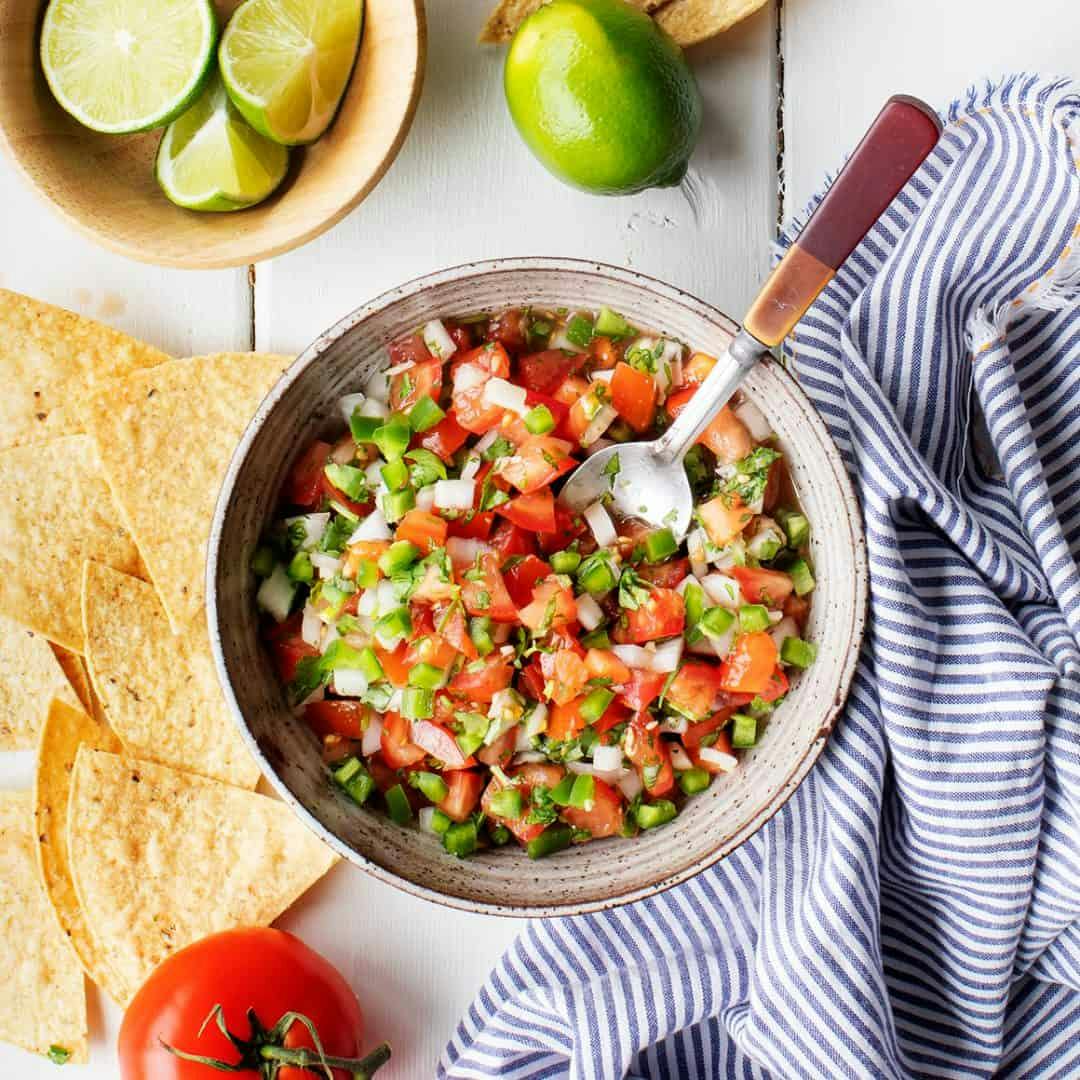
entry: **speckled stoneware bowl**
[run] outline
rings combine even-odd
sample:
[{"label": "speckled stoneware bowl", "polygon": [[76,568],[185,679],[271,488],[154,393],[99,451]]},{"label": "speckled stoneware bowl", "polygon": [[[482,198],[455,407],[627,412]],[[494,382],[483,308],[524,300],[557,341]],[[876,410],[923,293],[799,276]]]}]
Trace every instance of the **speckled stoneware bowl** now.
[{"label": "speckled stoneware bowl", "polygon": [[298,451],[316,436],[339,425],[337,401],[342,395],[357,390],[384,359],[387,343],[432,317],[522,305],[612,307],[640,325],[664,331],[710,353],[720,353],[736,328],[731,320],[707,304],[663,283],[617,268],[572,260],[520,259],[464,265],[410,282],[357,309],[310,345],[263,403],[238,448],[223,488],[212,531],[208,571],[209,617],[220,677],[238,723],[270,783],[307,825],[345,858],[387,882],[434,901],[470,910],[511,915],[579,913],[637,900],[682,881],[730,853],[769,820],[804,778],[821,752],[848,692],[864,628],[868,572],[859,511],[840,456],[807,398],[778,363],[762,363],[746,382],[746,391],[769,418],[788,459],[797,493],[813,525],[813,557],[818,581],[808,636],[820,645],[817,662],[802,676],[739,769],[690,801],[673,823],[634,839],[592,842],[534,863],[519,848],[498,849],[460,862],[444,853],[438,839],[351,804],[328,783],[315,735],[290,712],[259,640],[249,561],[274,508],[278,485]]}]

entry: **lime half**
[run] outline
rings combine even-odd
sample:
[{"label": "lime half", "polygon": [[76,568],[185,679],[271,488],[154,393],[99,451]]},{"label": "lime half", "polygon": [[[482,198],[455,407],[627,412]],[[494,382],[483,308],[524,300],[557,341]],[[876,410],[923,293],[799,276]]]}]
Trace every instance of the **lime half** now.
[{"label": "lime half", "polygon": [[263,201],[280,185],[288,170],[289,149],[255,132],[232,104],[220,80],[215,76],[191,108],[167,128],[158,150],[156,172],[159,184],[171,202],[187,209],[218,212],[242,209]]},{"label": "lime half", "polygon": [[200,90],[212,63],[217,36],[217,22],[209,0],[50,0],[42,26],[40,56],[46,79],[59,104],[78,121],[93,130],[113,134],[124,134],[163,126],[184,111]]},{"label": "lime half", "polygon": [[363,0],[246,0],[232,17],[222,37],[219,52],[220,70],[231,98],[254,128],[264,135],[288,146],[309,143],[319,138],[332,123],[350,78],[359,46],[363,17]]}]

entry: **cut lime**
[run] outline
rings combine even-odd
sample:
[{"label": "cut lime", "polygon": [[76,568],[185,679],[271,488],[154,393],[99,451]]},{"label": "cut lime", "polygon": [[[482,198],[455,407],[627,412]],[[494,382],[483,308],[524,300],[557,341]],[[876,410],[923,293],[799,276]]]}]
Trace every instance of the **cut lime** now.
[{"label": "cut lime", "polygon": [[219,52],[219,64],[228,92],[249,123],[264,135],[286,145],[308,144],[320,137],[332,122],[351,76],[359,46],[363,17],[363,0],[246,0],[232,17],[222,37]]},{"label": "cut lime", "polygon": [[242,209],[263,201],[280,185],[288,169],[289,149],[255,132],[232,104],[219,78],[215,76],[192,107],[167,128],[158,150],[156,172],[159,184],[171,202],[187,209],[218,212]]},{"label": "cut lime", "polygon": [[43,22],[40,53],[44,74],[57,101],[70,115],[89,128],[109,134],[123,134],[163,126],[182,113],[199,93],[212,63],[217,36],[217,22],[209,0],[51,0]]}]

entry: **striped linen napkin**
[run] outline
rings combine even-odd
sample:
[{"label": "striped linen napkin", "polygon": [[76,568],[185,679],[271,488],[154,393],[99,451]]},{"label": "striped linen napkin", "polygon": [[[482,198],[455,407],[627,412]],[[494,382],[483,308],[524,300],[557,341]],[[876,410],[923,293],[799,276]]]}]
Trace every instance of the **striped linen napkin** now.
[{"label": "striped linen napkin", "polygon": [[[865,509],[872,585],[870,626],[847,709],[816,768],[782,811],[747,844],[688,883],[645,901],[597,915],[532,922],[493,972],[454,1035],[439,1065],[443,1077],[879,1077],[1080,1076],[1080,408],[1080,94],[1074,85],[1024,76],[972,93],[952,107],[940,146],[803,320],[786,352],[845,457]],[[981,427],[985,452],[972,447]]]}]

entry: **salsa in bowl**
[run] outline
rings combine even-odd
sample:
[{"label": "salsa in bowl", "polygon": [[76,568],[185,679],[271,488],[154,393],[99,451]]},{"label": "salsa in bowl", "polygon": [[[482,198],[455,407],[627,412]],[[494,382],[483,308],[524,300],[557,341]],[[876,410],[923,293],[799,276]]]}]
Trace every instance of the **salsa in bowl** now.
[{"label": "salsa in bowl", "polygon": [[[842,459],[809,402],[779,365],[765,362],[752,372],[739,399],[699,453],[698,504],[706,512],[682,545],[598,507],[568,522],[555,496],[570,467],[603,441],[654,432],[732,337],[735,326],[713,308],[665,284],[620,269],[562,260],[520,259],[461,267],[406,284],[360,308],[314,342],[264,402],[234,456],[214,518],[208,572],[211,636],[227,701],[270,783],[307,824],[346,858],[392,884],[437,902],[506,915],[581,912],[635,899],[685,879],[737,847],[777,811],[814,764],[846,695],[862,633],[867,574],[858,514]],[[654,382],[653,417],[626,416],[621,364]],[[724,464],[715,449],[742,427],[750,443]],[[520,345],[498,315],[528,311]],[[568,364],[556,387],[537,384],[549,361]],[[590,410],[573,408],[587,393],[617,415]],[[740,675],[741,638],[756,661]],[[632,333],[606,330],[617,313]],[[734,532],[719,533],[722,507]],[[675,365],[667,345],[685,345]],[[576,398],[559,400],[567,382]]]}]

